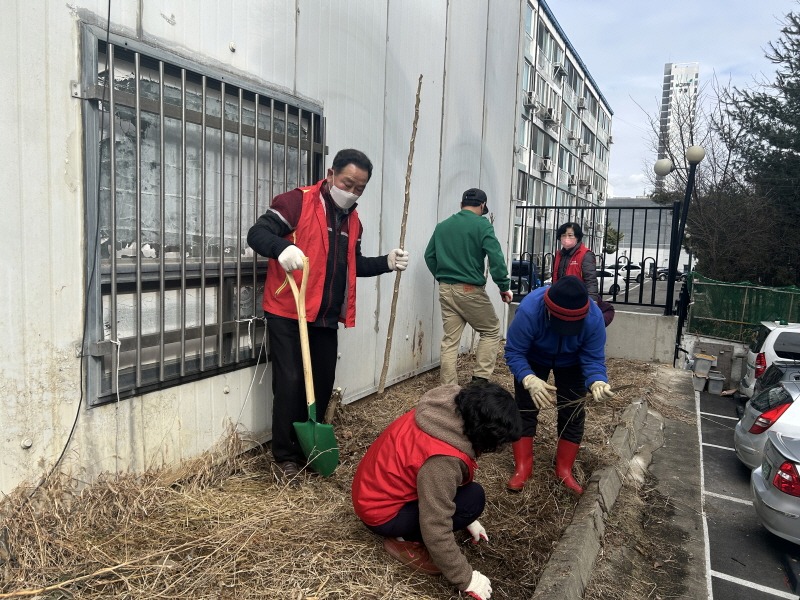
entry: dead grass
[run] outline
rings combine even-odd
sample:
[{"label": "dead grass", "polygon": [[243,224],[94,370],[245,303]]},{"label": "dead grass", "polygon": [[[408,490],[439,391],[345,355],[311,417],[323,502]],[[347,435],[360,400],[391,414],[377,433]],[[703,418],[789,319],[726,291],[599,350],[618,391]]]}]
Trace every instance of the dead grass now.
[{"label": "dead grass", "polygon": [[[380,397],[374,396],[340,408],[334,421],[340,444],[341,465],[330,479],[306,473],[301,488],[288,488],[274,474],[268,448],[243,452],[236,435],[230,434],[221,447],[198,459],[175,468],[136,475],[106,477],[85,488],[65,476],[52,478],[29,499],[30,490],[20,489],[0,502],[0,533],[6,531],[7,543],[0,534],[0,598],[166,598],[221,599],[274,598],[297,600],[397,600],[459,598],[457,591],[443,578],[416,575],[384,554],[377,537],[370,533],[353,514],[349,494],[354,469],[366,449],[388,423],[414,405],[421,394],[438,384],[438,368],[390,388]],[[554,412],[543,416],[536,444],[536,466],[532,482],[519,494],[508,493],[504,487],[513,465],[510,449],[482,457],[476,479],[486,487],[488,503],[481,520],[489,532],[490,544],[462,546],[473,567],[492,578],[494,599],[517,599],[529,597],[554,546],[569,523],[577,501],[551,476],[555,442]],[[576,467],[576,478],[584,483],[594,469],[614,462],[608,442],[623,408],[636,399],[650,396],[655,369],[649,364],[633,361],[609,360],[609,373],[612,386],[634,385],[603,406],[589,404],[585,439]],[[500,358],[493,379],[513,391],[512,377]],[[471,357],[466,356],[459,371],[465,384],[471,373]]]}]

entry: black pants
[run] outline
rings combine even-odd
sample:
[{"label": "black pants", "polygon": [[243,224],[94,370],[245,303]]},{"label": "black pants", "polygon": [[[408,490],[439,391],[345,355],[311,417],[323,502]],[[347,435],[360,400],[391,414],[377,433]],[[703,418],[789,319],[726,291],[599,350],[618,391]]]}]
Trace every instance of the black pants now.
[{"label": "black pants", "polygon": [[[306,459],[298,442],[292,422],[305,422],[308,417],[298,321],[289,319],[269,318],[267,326],[272,374],[273,407],[272,414],[272,451],[276,462],[291,461],[305,465]],[[317,422],[323,422],[334,384],[338,347],[338,329],[308,326],[308,333],[316,407]]]},{"label": "black pants", "polygon": [[[485,506],[485,491],[479,484],[473,481],[458,488],[454,500],[456,507],[452,522],[452,531],[458,531],[464,529],[481,515]],[[397,515],[387,522],[377,526],[366,526],[373,532],[385,537],[401,537],[408,541],[423,541],[419,523],[419,509],[418,500],[406,504],[401,508]]]},{"label": "black pants", "polygon": [[[585,397],[587,390],[584,384],[584,379],[581,365],[575,365],[564,367],[552,367],[557,391],[556,407],[558,412],[557,417],[558,437],[567,441],[579,444],[583,437],[585,421]],[[538,412],[528,391],[522,386],[521,382],[515,380],[515,398],[520,412],[522,423],[522,435],[526,437],[535,437],[538,423]],[[531,367],[537,377],[546,381],[551,371],[551,367],[532,363]]]}]

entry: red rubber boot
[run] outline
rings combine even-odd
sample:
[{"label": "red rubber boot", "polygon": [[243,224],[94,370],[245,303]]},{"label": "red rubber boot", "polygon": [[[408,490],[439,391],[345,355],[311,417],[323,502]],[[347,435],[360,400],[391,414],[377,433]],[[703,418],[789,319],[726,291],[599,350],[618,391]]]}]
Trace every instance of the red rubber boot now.
[{"label": "red rubber boot", "polygon": [[555,466],[555,473],[557,478],[569,489],[579,495],[583,494],[583,490],[574,477],[572,473],[572,468],[579,450],[580,445],[563,439],[559,439],[557,447]]},{"label": "red rubber boot", "polygon": [[533,463],[533,437],[523,437],[512,444],[515,467],[515,471],[507,483],[507,488],[512,491],[521,491],[525,483],[530,477],[532,473]]}]

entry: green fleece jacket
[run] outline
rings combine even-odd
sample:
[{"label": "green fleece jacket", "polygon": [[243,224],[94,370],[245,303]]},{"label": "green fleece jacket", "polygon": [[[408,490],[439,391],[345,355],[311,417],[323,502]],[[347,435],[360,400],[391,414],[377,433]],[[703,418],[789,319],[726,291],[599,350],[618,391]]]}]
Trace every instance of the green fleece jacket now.
[{"label": "green fleece jacket", "polygon": [[460,283],[481,286],[486,285],[486,278],[484,274],[485,260],[488,256],[491,276],[501,292],[510,291],[510,280],[500,244],[497,239],[491,222],[469,210],[463,209],[437,225],[425,251],[425,263],[435,279],[441,283]]}]

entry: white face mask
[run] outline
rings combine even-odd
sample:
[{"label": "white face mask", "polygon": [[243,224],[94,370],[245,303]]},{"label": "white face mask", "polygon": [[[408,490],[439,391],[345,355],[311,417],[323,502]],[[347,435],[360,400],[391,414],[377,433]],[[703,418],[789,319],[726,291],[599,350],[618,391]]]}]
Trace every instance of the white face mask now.
[{"label": "white face mask", "polygon": [[343,190],[337,187],[333,183],[329,187],[330,194],[335,204],[340,208],[347,211],[350,208],[356,203],[360,196]]}]

